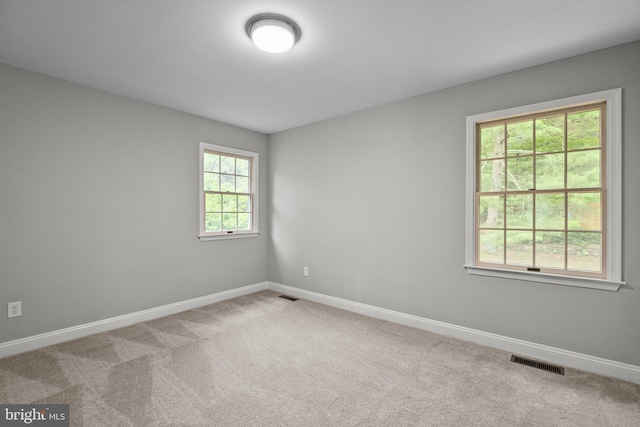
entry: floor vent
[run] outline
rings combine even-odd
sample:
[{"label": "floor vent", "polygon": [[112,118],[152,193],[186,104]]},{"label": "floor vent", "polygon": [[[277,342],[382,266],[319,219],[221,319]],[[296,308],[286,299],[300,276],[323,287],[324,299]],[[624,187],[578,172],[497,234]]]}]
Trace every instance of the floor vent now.
[{"label": "floor vent", "polygon": [[278,297],[292,301],[296,301],[299,299],[291,296],[285,295],[281,295]]},{"label": "floor vent", "polygon": [[547,363],[525,358],[520,356],[512,355],[511,360],[512,362],[521,364],[535,368],[544,370],[548,372],[554,373],[560,375],[565,375],[564,368],[559,366],[557,366]]}]

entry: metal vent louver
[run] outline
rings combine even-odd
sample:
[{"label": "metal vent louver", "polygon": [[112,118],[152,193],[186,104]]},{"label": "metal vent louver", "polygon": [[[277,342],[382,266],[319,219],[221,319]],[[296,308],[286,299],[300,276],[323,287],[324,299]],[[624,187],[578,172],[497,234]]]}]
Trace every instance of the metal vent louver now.
[{"label": "metal vent louver", "polygon": [[565,375],[564,368],[559,366],[554,365],[547,363],[525,358],[520,356],[512,355],[510,360],[515,363],[521,364],[535,368],[543,370],[560,375]]}]

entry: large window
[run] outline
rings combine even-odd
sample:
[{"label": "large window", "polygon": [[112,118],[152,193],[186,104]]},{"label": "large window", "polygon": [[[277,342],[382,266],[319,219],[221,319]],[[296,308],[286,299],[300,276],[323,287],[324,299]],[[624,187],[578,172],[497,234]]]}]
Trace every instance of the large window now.
[{"label": "large window", "polygon": [[467,219],[473,223],[472,236],[467,236],[467,267],[472,273],[498,276],[505,275],[515,278],[592,287],[617,288],[620,283],[620,256],[619,190],[620,182],[619,133],[608,128],[617,126],[610,116],[619,121],[619,111],[613,108],[618,90],[468,118],[468,127],[472,125],[470,147],[473,160],[472,191]]},{"label": "large window", "polygon": [[257,235],[257,172],[258,154],[242,150],[205,143],[200,143],[200,240],[208,240],[224,238],[251,237]]}]

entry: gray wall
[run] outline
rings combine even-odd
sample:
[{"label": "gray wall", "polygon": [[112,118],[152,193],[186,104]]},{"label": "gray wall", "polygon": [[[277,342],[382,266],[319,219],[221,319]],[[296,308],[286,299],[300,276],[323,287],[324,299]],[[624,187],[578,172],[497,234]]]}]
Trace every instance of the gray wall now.
[{"label": "gray wall", "polygon": [[[0,304],[0,342],[7,341],[214,293],[268,280],[268,228],[267,191],[268,149],[267,136],[0,64]],[[199,140],[260,152],[261,236],[256,238],[202,243],[198,240],[198,145]],[[23,301],[23,317],[6,319],[6,302]]]},{"label": "gray wall", "polygon": [[[0,64],[0,303],[23,301],[23,317],[9,320],[0,312],[0,342],[116,316],[267,280],[411,314],[640,366],[640,235],[640,169],[634,167],[640,157],[640,41],[586,55],[448,89],[267,136]],[[465,117],[469,115],[618,87],[623,87],[624,143],[624,278],[630,285],[616,293],[593,290],[470,276],[464,270]],[[199,140],[260,152],[261,158],[261,236],[254,239],[200,243],[197,239],[197,153]],[[302,266],[310,267],[310,277],[302,277]]]},{"label": "gray wall", "polygon": [[[320,293],[497,334],[640,366],[640,191],[640,168],[636,167],[640,154],[640,42],[629,44],[436,92],[275,134],[270,137],[271,238],[269,276],[271,281]],[[465,161],[465,117],[471,115],[619,87],[623,88],[624,209],[624,278],[630,285],[616,293],[604,291],[467,275],[464,269]],[[302,277],[303,266],[309,266],[310,277]]]}]

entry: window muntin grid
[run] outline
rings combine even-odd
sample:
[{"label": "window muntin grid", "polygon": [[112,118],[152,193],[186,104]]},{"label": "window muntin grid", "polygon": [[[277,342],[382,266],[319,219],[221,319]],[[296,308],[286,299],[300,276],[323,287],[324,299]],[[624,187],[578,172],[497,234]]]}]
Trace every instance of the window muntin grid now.
[{"label": "window muntin grid", "polygon": [[476,157],[477,161],[476,194],[476,265],[512,269],[601,278],[605,276],[605,187],[605,120],[606,104],[600,102],[586,105],[491,121],[477,124]]},{"label": "window muntin grid", "polygon": [[238,155],[205,149],[203,156],[204,221],[204,235],[229,234],[239,231],[253,231],[254,196],[252,190],[252,158]]}]

